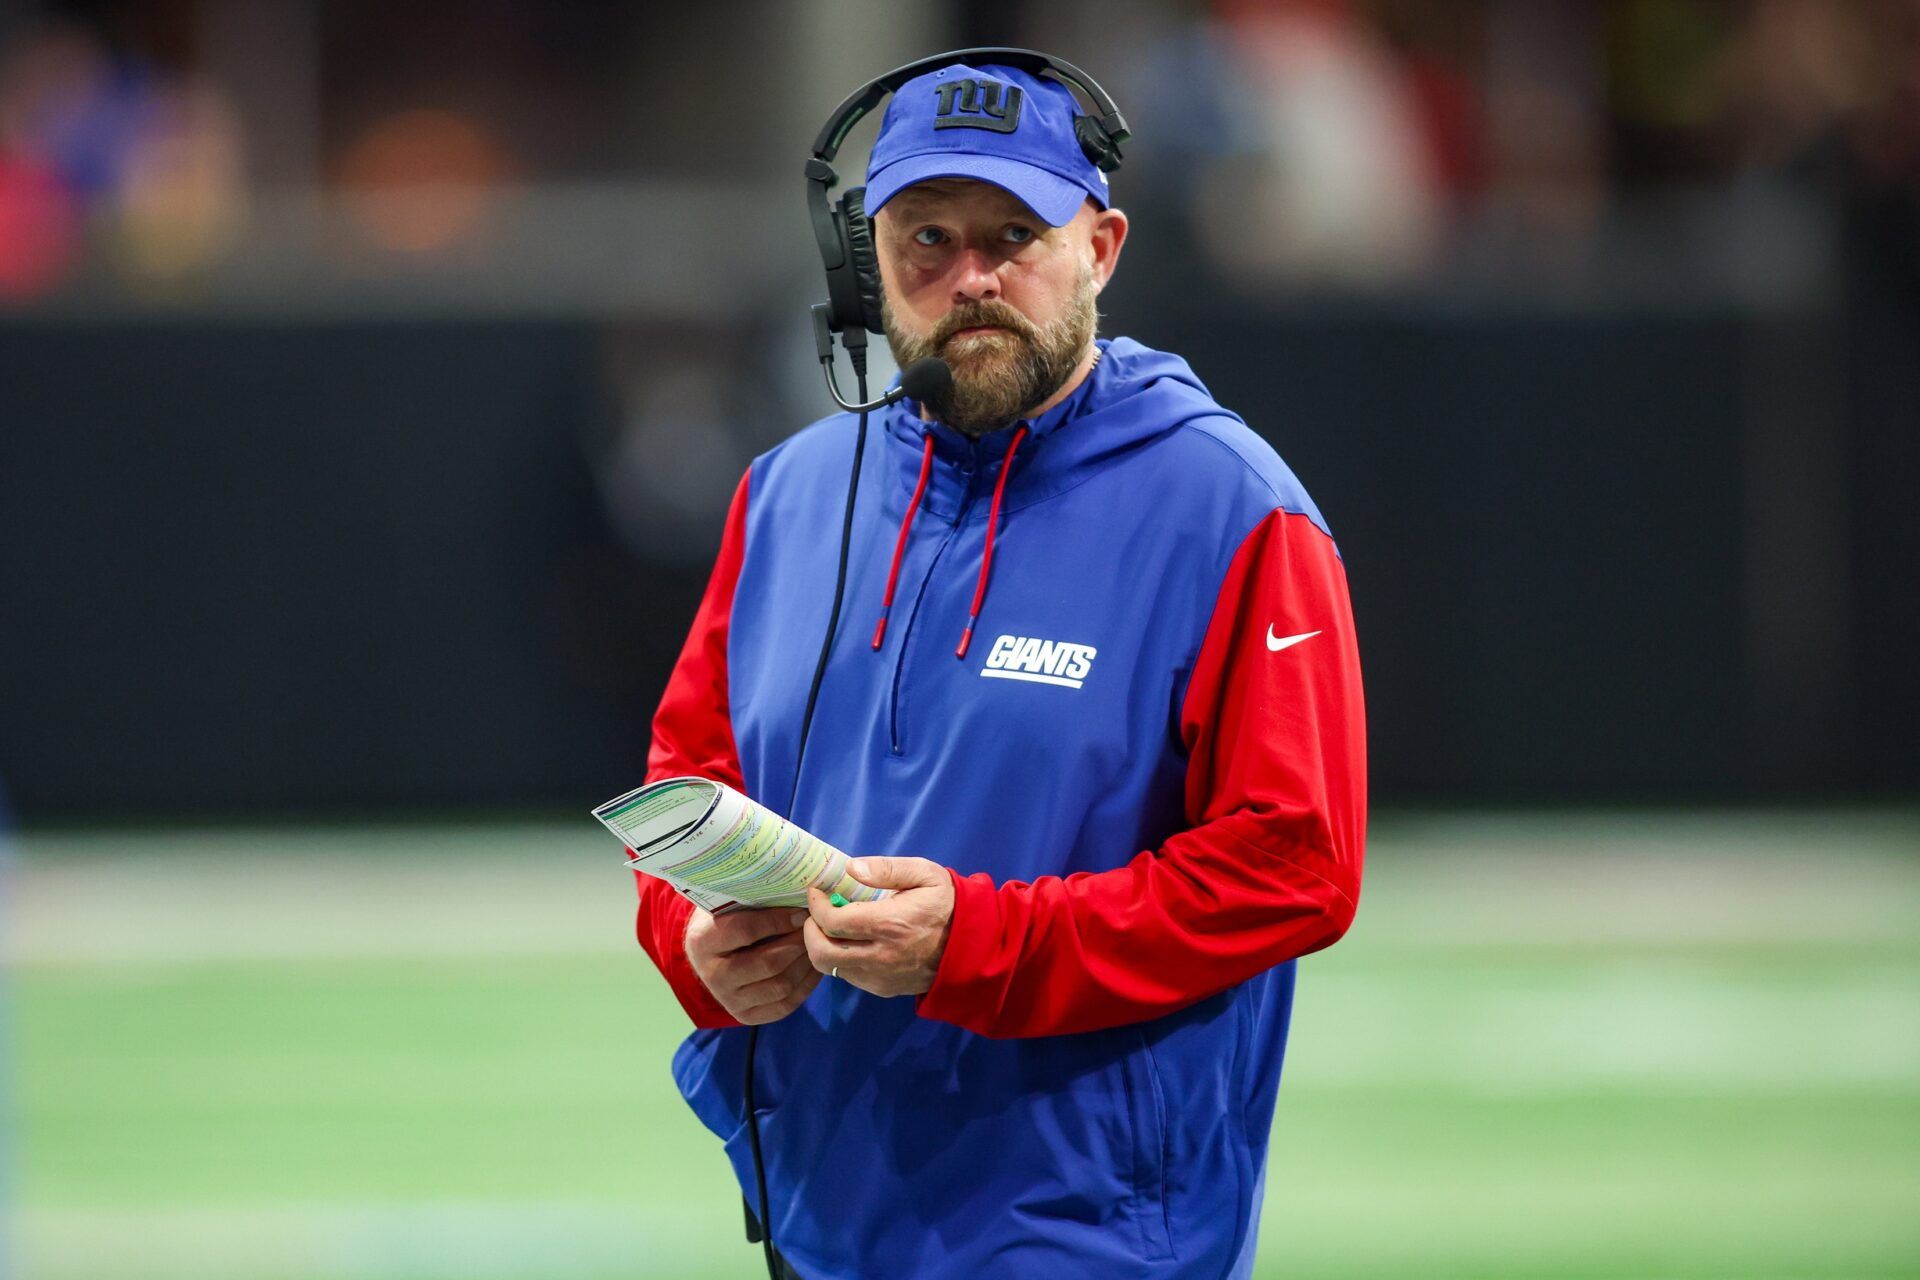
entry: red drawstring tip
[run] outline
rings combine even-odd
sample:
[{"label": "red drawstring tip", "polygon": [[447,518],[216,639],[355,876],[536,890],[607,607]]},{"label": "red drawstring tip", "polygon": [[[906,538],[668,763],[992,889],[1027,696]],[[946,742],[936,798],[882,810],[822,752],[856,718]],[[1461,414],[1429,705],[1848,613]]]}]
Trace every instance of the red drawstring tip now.
[{"label": "red drawstring tip", "polygon": [[973,631],[973,627],[970,622],[963,634],[955,652],[956,658],[964,658],[968,649]]},{"label": "red drawstring tip", "polygon": [[879,619],[871,643],[872,649],[877,650],[881,648],[883,638],[887,623],[887,616],[884,612]]}]

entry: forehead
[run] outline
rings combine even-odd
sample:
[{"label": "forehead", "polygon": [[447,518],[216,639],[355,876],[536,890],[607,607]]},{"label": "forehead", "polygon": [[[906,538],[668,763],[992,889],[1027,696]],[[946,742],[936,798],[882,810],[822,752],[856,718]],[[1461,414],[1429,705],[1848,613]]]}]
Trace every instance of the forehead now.
[{"label": "forehead", "polygon": [[992,183],[972,179],[942,178],[929,180],[906,188],[891,199],[880,211],[881,216],[892,215],[899,218],[985,216],[1038,218],[1036,214],[1009,191]]}]

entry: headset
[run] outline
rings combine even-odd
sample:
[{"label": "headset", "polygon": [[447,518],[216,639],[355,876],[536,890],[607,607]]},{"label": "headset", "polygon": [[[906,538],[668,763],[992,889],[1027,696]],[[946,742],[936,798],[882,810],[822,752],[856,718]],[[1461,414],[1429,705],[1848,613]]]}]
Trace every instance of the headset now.
[{"label": "headset", "polygon": [[[808,211],[827,275],[828,301],[811,307],[819,358],[833,399],[843,409],[860,414],[840,543],[837,579],[827,630],[815,669],[802,722],[786,816],[792,818],[816,701],[836,632],[844,592],[854,508],[865,445],[868,412],[910,395],[923,403],[951,385],[948,367],[937,359],[920,360],[903,372],[901,386],[875,402],[866,403],[867,335],[883,333],[881,278],[870,219],[864,208],[865,186],[850,188],[834,203],[829,193],[839,180],[832,163],[850,130],[888,96],[925,73],[953,64],[1008,66],[1081,89],[1098,114],[1077,114],[1073,130],[1085,156],[1104,173],[1118,171],[1130,132],[1113,101],[1088,74],[1069,63],[1037,51],[1007,47],[977,47],[947,52],[894,69],[851,94],[838,106],[816,138],[805,166]],[[754,1068],[759,1026],[748,1027],[743,1096],[758,1193],[758,1215],[751,1203],[745,1205],[747,1240],[762,1244],[770,1280],[793,1274],[781,1266],[772,1238],[765,1165],[755,1103]],[[857,402],[842,400],[832,373],[832,336],[838,333],[857,377]]]}]

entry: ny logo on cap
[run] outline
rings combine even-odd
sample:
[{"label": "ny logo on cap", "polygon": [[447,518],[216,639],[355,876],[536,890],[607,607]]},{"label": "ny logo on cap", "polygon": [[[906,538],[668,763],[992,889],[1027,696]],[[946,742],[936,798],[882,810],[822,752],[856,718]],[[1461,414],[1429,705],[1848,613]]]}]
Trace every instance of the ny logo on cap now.
[{"label": "ny logo on cap", "polygon": [[1017,127],[1022,101],[1021,88],[995,81],[967,78],[935,86],[937,99],[934,129],[961,127],[985,129],[1005,133],[1014,132]]}]

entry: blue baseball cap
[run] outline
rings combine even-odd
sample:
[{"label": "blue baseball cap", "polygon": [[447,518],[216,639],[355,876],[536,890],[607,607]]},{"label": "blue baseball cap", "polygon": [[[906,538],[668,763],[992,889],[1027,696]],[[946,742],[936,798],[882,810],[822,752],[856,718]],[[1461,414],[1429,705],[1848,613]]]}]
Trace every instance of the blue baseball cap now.
[{"label": "blue baseball cap", "polygon": [[1070,222],[1088,196],[1104,209],[1109,203],[1107,176],[1085,155],[1073,128],[1081,107],[1065,85],[1007,66],[953,64],[911,80],[891,97],[870,155],[864,205],[870,216],[906,187],[935,178],[966,178],[990,182],[1012,193],[1051,226]]}]

